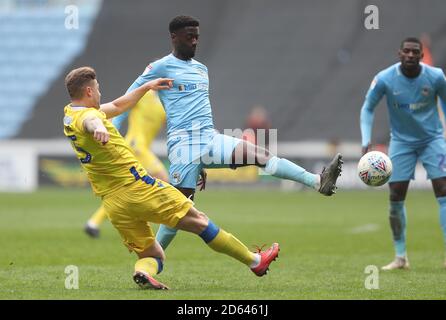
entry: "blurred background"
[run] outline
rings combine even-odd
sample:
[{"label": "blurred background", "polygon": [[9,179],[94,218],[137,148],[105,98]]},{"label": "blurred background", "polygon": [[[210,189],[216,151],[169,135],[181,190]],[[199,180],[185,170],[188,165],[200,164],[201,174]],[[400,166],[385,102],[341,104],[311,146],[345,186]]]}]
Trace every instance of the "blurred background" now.
[{"label": "blurred background", "polygon": [[[251,0],[204,1],[112,0],[0,0],[0,191],[32,191],[42,186],[87,187],[88,183],[62,131],[63,107],[69,102],[64,83],[65,74],[73,68],[89,65],[96,69],[100,81],[103,103],[123,94],[150,62],[171,52],[168,22],[177,14],[188,14],[200,19],[200,42],[195,58],[209,67],[210,95],[215,125],[218,130],[241,128],[277,129],[277,154],[298,162],[309,170],[318,171],[335,152],[342,152],[346,158],[345,169],[339,184],[345,188],[366,188],[356,175],[356,163],[360,156],[359,112],[366,92],[375,73],[398,61],[397,53],[401,40],[408,36],[422,37],[431,64],[442,68],[446,67],[446,2],[442,0],[411,0],[375,1],[283,0],[279,1]],[[245,184],[294,190],[300,186],[261,175],[249,168],[235,171],[214,170],[208,179],[215,184]],[[373,134],[375,149],[386,151],[389,135],[386,105],[382,101],[376,112]],[[371,3],[379,8],[379,29],[367,30],[363,23],[368,15],[363,11]],[[151,147],[166,162],[165,132],[162,132]],[[418,167],[414,187],[430,188],[423,169]]]}]

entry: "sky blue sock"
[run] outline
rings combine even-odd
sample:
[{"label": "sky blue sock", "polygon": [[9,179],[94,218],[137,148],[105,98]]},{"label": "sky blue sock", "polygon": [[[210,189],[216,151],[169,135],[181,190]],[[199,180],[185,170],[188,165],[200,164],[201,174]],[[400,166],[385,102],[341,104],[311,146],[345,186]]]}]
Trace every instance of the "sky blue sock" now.
[{"label": "sky blue sock", "polygon": [[446,247],[446,196],[442,197],[438,197],[437,200],[440,206],[440,211],[439,209],[440,217],[440,223],[443,233],[443,234],[445,245]]},{"label": "sky blue sock", "polygon": [[174,238],[177,232],[177,229],[171,228],[167,226],[160,224],[158,231],[156,235],[156,239],[160,244],[164,251],[165,250],[166,250],[169,245]]},{"label": "sky blue sock", "polygon": [[404,206],[404,201],[390,201],[390,215],[389,219],[392,232],[396,256],[401,257],[406,257],[406,210]]},{"label": "sky blue sock", "polygon": [[265,172],[279,178],[291,180],[299,182],[309,187],[314,188],[318,182],[317,175],[308,172],[303,168],[286,159],[280,158],[274,156],[268,160],[265,167]]}]

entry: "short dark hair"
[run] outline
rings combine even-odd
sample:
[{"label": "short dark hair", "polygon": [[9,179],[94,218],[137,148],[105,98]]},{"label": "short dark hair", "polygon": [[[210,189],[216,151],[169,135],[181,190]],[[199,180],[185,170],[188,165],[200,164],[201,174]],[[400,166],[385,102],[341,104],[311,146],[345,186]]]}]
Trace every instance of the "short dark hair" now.
[{"label": "short dark hair", "polygon": [[73,70],[69,72],[65,79],[65,83],[66,87],[71,99],[78,99],[82,98],[82,89],[93,80],[96,79],[96,73],[94,69],[90,67],[82,67]]},{"label": "short dark hair", "polygon": [[420,45],[420,48],[422,51],[423,47],[422,42],[416,37],[408,37],[406,38],[402,41],[400,45],[400,49],[402,49],[404,45],[404,43],[408,43],[406,42],[412,43],[416,43]]},{"label": "short dark hair", "polygon": [[170,23],[169,24],[169,33],[173,33],[185,27],[198,27],[199,25],[199,21],[195,18],[191,16],[183,15],[179,15],[172,19]]}]

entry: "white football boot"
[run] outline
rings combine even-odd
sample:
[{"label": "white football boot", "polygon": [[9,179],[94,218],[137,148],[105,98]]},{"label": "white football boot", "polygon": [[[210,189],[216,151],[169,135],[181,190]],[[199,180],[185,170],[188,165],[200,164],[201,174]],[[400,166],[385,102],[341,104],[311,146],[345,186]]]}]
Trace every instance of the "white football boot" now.
[{"label": "white football boot", "polygon": [[382,267],[381,270],[388,271],[388,270],[403,269],[408,269],[410,268],[409,261],[407,257],[408,256],[402,257],[400,257],[396,256],[394,260],[389,264]]}]

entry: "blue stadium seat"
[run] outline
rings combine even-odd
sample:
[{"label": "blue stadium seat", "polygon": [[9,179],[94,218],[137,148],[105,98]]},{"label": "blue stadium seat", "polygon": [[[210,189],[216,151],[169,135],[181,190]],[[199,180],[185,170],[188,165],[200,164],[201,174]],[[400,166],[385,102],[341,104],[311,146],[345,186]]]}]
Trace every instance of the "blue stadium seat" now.
[{"label": "blue stadium seat", "polygon": [[[79,15],[79,29],[74,30],[65,28],[66,13],[63,6],[56,5],[43,7],[36,5],[36,1],[31,2],[23,1],[17,1],[16,9],[5,12],[0,11],[0,81],[1,85],[0,90],[0,139],[10,138],[16,135],[25,121],[32,115],[33,109],[39,97],[47,91],[51,84],[60,74],[64,69],[85,47],[90,30],[99,10],[101,1],[79,2],[78,6],[83,15]],[[46,4],[46,1],[41,1],[42,5]]]}]

